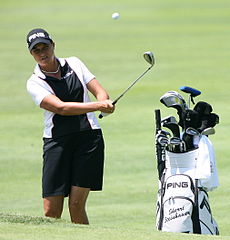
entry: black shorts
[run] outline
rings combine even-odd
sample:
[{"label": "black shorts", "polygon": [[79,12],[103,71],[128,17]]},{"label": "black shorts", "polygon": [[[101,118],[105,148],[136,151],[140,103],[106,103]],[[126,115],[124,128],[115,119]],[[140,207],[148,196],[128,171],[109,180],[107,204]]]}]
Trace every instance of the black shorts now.
[{"label": "black shorts", "polygon": [[65,197],[69,195],[71,186],[75,186],[89,188],[92,190],[102,190],[103,180],[104,156],[104,142],[101,129],[93,130],[80,132],[54,139],[50,138],[44,138],[43,155],[43,165],[42,188],[42,196],[44,197],[64,195]]}]

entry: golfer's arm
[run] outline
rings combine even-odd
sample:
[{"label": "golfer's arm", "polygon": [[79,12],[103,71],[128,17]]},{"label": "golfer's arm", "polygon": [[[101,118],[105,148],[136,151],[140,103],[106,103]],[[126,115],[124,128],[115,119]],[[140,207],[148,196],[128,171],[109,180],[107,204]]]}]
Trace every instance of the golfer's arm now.
[{"label": "golfer's arm", "polygon": [[87,85],[88,90],[93,94],[98,101],[101,101],[109,99],[109,96],[107,92],[106,91],[97,80],[97,78],[96,80],[95,78],[91,80]]},{"label": "golfer's arm", "polygon": [[47,110],[60,115],[78,115],[86,113],[100,110],[103,106],[102,107],[102,103],[98,102],[89,102],[85,103],[77,102],[64,102],[54,95],[50,94],[43,99],[40,105],[40,107]]}]

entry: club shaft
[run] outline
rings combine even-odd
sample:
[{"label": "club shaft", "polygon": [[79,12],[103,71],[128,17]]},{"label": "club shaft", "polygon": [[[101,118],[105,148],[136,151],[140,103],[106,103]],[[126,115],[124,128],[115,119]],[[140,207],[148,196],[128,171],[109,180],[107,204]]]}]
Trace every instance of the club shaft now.
[{"label": "club shaft", "polygon": [[128,91],[142,78],[152,67],[151,65],[149,68],[136,79],[124,92],[113,101],[113,105],[115,105]]},{"label": "club shaft", "polygon": [[[115,99],[112,103],[114,105],[130,90],[145,74],[154,66],[152,65],[144,72],[130,85],[120,96]],[[101,119],[103,118],[103,114],[101,113],[99,116],[100,120]]]}]

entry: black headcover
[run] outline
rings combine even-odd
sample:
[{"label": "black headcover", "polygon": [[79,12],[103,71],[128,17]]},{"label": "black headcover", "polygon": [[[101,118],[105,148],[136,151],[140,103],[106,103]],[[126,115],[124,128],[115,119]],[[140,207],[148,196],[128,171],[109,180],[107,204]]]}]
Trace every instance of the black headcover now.
[{"label": "black headcover", "polygon": [[194,110],[198,113],[199,117],[200,125],[197,129],[201,132],[205,129],[210,127],[214,127],[215,125],[219,123],[219,116],[216,114],[211,112],[213,111],[212,107],[209,103],[201,101],[195,105]]},{"label": "black headcover", "polygon": [[205,115],[201,118],[201,123],[202,123],[200,127],[199,129],[198,127],[198,131],[202,132],[205,129],[210,127],[214,127],[215,125],[219,123],[219,117],[218,115],[214,113],[209,113],[211,114]]},{"label": "black headcover", "polygon": [[209,103],[201,101],[200,101],[195,105],[194,110],[197,111],[200,116],[206,115],[211,113],[213,111],[212,107]]},{"label": "black headcover", "polygon": [[196,110],[187,109],[183,114],[183,115],[180,119],[179,123],[178,123],[181,127],[185,129],[189,127],[195,128],[196,129],[200,127],[201,125],[201,123],[199,115]]}]

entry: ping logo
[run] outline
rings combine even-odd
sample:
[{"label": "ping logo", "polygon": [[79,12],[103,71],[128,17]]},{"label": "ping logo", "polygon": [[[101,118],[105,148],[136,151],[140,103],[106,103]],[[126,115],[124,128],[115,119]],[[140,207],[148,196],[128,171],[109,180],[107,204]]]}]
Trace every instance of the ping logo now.
[{"label": "ping logo", "polygon": [[167,189],[170,188],[187,188],[188,186],[188,182],[170,182],[172,183],[168,183],[166,187]]},{"label": "ping logo", "polygon": [[34,39],[38,37],[42,37],[45,38],[45,34],[42,32],[38,33],[36,33],[30,36],[28,40],[29,40],[30,43],[33,39]]},{"label": "ping logo", "polygon": [[69,72],[63,77],[65,79],[71,75],[73,74],[73,70]]}]

